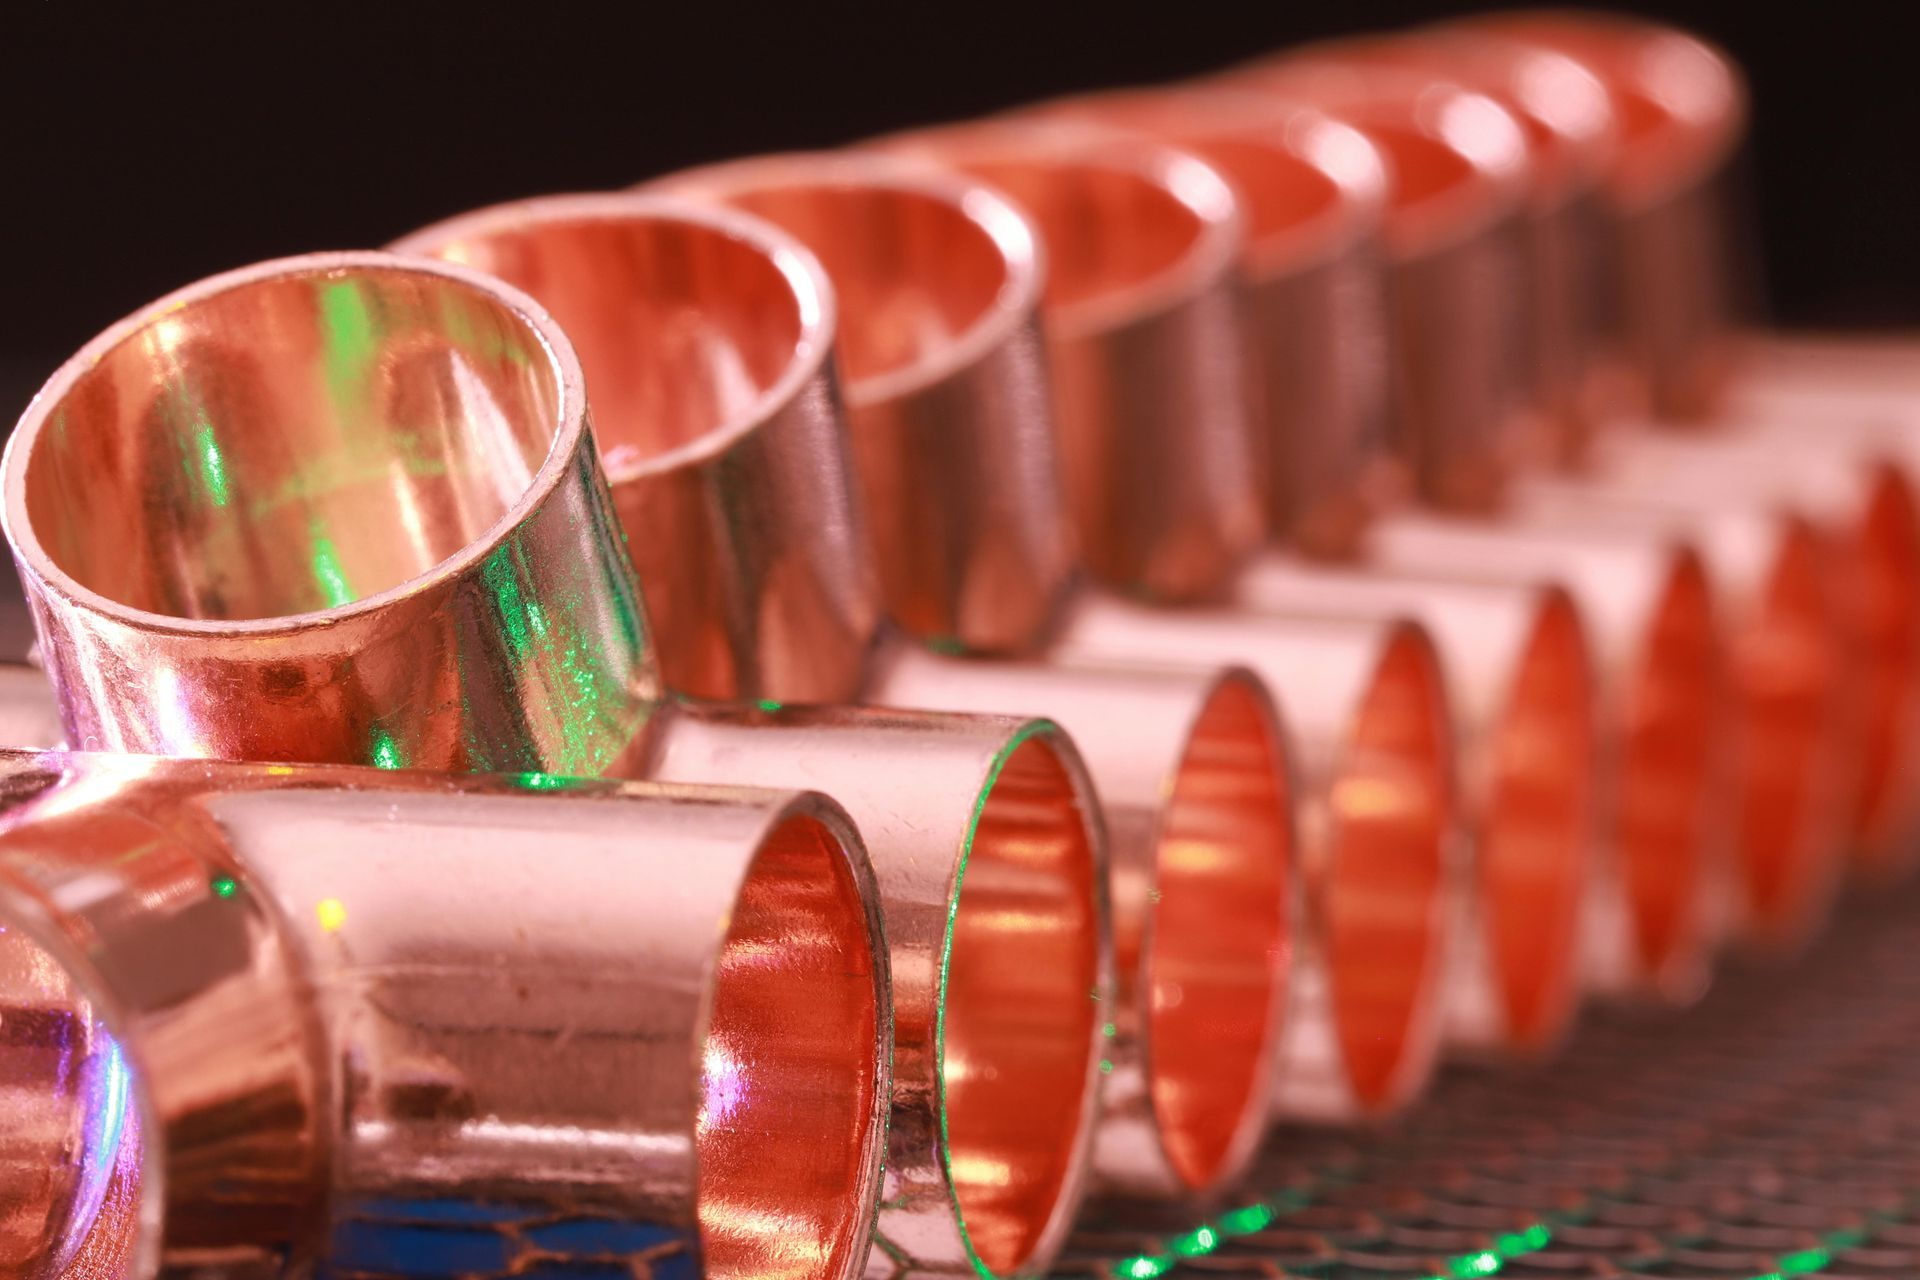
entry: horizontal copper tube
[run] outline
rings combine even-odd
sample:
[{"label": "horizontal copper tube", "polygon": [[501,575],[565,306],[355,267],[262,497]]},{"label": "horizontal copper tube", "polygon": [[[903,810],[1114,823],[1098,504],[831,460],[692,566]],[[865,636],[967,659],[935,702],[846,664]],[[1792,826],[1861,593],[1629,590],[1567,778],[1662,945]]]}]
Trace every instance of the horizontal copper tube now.
[{"label": "horizontal copper tube", "polygon": [[1299,858],[1307,905],[1280,1066],[1277,1105],[1285,1115],[1347,1120],[1390,1111],[1418,1093],[1433,1067],[1441,1029],[1440,987],[1458,864],[1451,725],[1438,667],[1425,632],[1410,623],[1327,618],[1261,618],[1223,611],[1154,609],[1110,597],[1086,595],[1068,612],[1054,652],[1086,661],[1236,661],[1272,686],[1286,708],[1296,759],[1295,807],[1301,824]]},{"label": "horizontal copper tube", "polygon": [[1260,541],[1264,521],[1259,450],[1250,419],[1253,383],[1244,358],[1240,311],[1244,303],[1237,266],[1245,223],[1228,181],[1196,155],[1116,133],[1059,122],[1000,120],[928,130],[881,140],[887,150],[963,169],[1005,190],[1033,220],[1048,258],[1047,285],[1041,308],[1052,384],[1058,462],[1082,560],[1095,577],[1123,592],[1161,601],[1189,601],[1217,594],[1233,569]]},{"label": "horizontal copper tube", "polygon": [[0,843],[0,1078],[9,1102],[0,1143],[0,1257],[9,1275],[148,1275],[207,1267],[408,1274],[400,1241],[441,1231],[503,1273],[536,1256],[557,1261],[688,1255],[706,1276],[861,1275],[879,1194],[889,1076],[887,967],[871,870],[844,812],[817,795],[425,775],[363,769],[4,751]]},{"label": "horizontal copper tube", "polygon": [[647,671],[637,601],[592,444],[579,367],[558,327],[524,294],[459,268],[365,252],[282,259],[211,278],[157,301],[107,330],[61,368],[27,409],[0,465],[5,523],[73,746],[184,755],[485,770],[597,773],[610,765],[644,720]]},{"label": "horizontal copper tube", "polygon": [[[615,194],[546,197],[465,214],[404,237],[393,248],[461,263],[513,282],[539,298],[566,330],[590,371],[602,456],[645,598],[661,675],[674,691],[714,699],[769,697],[815,703],[846,701],[857,691],[881,617],[879,583],[845,476],[832,354],[836,304],[818,264],[801,244],[753,218],[655,195]],[[651,358],[635,358],[635,334],[644,334]]]},{"label": "horizontal copper tube", "polygon": [[1492,522],[1407,512],[1388,516],[1370,532],[1368,563],[1384,572],[1458,576],[1527,584],[1557,581],[1578,604],[1592,651],[1599,718],[1601,839],[1583,932],[1588,984],[1598,991],[1647,995],[1682,1004],[1705,989],[1715,940],[1708,897],[1726,826],[1714,805],[1730,725],[1721,707],[1719,636],[1707,574],[1689,541],[1651,528],[1569,528],[1540,523]]},{"label": "horizontal copper tube", "polygon": [[1049,440],[1027,438],[1050,429],[1046,413],[1025,407],[1048,394],[1037,312],[1045,266],[1034,230],[997,190],[982,181],[866,151],[757,157],[668,175],[651,187],[723,202],[774,222],[801,239],[818,255],[840,299],[837,345],[851,450],[889,614],[899,627],[924,643],[949,652],[1012,653],[1030,649],[1050,621],[1075,563]]},{"label": "horizontal copper tube", "polygon": [[1578,1008],[1583,976],[1580,931],[1597,835],[1596,679],[1583,622],[1568,593],[1557,587],[1397,573],[1377,567],[1333,568],[1272,554],[1254,560],[1235,585],[1235,604],[1256,614],[1321,610],[1349,616],[1413,617],[1428,629],[1443,660],[1459,749],[1460,811],[1474,850],[1472,874],[1462,886],[1451,973],[1446,984],[1448,1034],[1457,1043],[1482,1049],[1538,1055],[1558,1045]]},{"label": "horizontal copper tube", "polygon": [[1313,554],[1350,555],[1372,511],[1391,504],[1405,489],[1404,471],[1386,446],[1388,425],[1385,267],[1380,234],[1387,192],[1385,164],[1365,135],[1313,107],[1268,95],[1199,84],[1100,93],[1060,100],[1034,109],[1142,134],[1199,154],[1234,182],[1246,211],[1247,233],[1241,259],[1247,302],[1247,352],[1257,382],[1256,421],[1266,446],[1269,534]]},{"label": "horizontal copper tube", "polygon": [[1419,496],[1444,509],[1485,512],[1496,505],[1513,468],[1546,450],[1544,429],[1523,394],[1524,352],[1520,315],[1512,303],[1524,287],[1522,241],[1527,154],[1519,123],[1491,98],[1421,74],[1357,65],[1309,50],[1232,73],[1226,83],[1316,105],[1361,130],[1386,159],[1390,193],[1383,227],[1388,261],[1393,441],[1411,467]]}]

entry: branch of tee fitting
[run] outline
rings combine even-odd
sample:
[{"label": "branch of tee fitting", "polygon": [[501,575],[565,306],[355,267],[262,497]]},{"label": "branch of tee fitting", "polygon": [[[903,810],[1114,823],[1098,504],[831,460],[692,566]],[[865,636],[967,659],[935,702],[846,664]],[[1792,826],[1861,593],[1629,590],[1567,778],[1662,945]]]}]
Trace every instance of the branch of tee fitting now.
[{"label": "branch of tee fitting", "polygon": [[[762,1276],[796,1261],[845,1280],[864,1272],[880,1186],[892,1039],[887,967],[872,870],[845,812],[819,795],[391,772],[336,766],[270,765],[0,751],[0,1074],[8,1083],[7,1125],[0,1126],[0,1260],[11,1274],[168,1274],[217,1260],[235,1270],[383,1270],[393,1240],[414,1229],[405,1205],[427,1202],[490,1235],[503,1271],[526,1261],[604,1260],[645,1239],[648,1259],[680,1254],[705,1276]],[[519,1223],[578,1215],[601,1225],[573,1238],[527,1238]]]}]

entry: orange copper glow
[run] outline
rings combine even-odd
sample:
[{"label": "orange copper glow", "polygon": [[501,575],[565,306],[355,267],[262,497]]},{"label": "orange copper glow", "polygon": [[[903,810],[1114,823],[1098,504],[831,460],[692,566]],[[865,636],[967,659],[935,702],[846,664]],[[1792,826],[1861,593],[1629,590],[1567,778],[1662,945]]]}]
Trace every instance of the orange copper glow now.
[{"label": "orange copper glow", "polygon": [[1865,871],[1885,871],[1902,862],[1912,765],[1920,738],[1913,711],[1920,674],[1920,520],[1912,487],[1901,471],[1884,464],[1875,468],[1867,510],[1855,529],[1851,561],[1860,579],[1856,597],[1858,639],[1865,646],[1865,735],[1861,787],[1854,819],[1855,853]]}]

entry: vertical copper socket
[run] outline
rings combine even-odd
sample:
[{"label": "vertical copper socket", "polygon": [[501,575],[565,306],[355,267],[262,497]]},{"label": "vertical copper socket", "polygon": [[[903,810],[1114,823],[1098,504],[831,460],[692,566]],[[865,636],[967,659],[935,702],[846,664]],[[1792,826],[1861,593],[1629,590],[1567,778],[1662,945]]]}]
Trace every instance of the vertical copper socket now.
[{"label": "vertical copper socket", "polygon": [[1524,266],[1521,241],[1528,161],[1524,134],[1515,118],[1493,99],[1424,74],[1349,62],[1311,52],[1238,71],[1228,83],[1315,104],[1360,129],[1384,156],[1390,178],[1384,227],[1388,267],[1393,442],[1406,460],[1421,498],[1444,509],[1481,512],[1493,509],[1513,468],[1547,451],[1544,427],[1525,395],[1521,316],[1512,301],[1521,294]]},{"label": "vertical copper socket", "polygon": [[1725,639],[1733,760],[1726,784],[1732,826],[1730,894],[1723,897],[1729,925],[1747,942],[1780,950],[1801,944],[1825,917],[1845,863],[1850,797],[1858,776],[1861,736],[1857,731],[1860,662],[1847,627],[1842,594],[1847,576],[1831,536],[1793,503],[1775,502],[1723,484],[1724,467],[1710,483],[1649,469],[1630,483],[1531,479],[1515,491],[1516,518],[1570,528],[1647,526],[1697,542],[1716,593],[1715,610]]},{"label": "vertical copper socket", "polygon": [[392,247],[471,266],[513,283],[539,298],[569,334],[591,374],[605,465],[652,623],[661,676],[674,691],[711,699],[773,698],[816,703],[847,701],[857,691],[882,613],[878,582],[847,477],[832,356],[836,303],[817,262],[801,243],[758,220],[718,208],[661,196],[613,194],[545,197],[468,213],[410,235]]},{"label": "vertical copper socket", "polygon": [[1748,104],[1743,77],[1722,49],[1671,27],[1624,16],[1572,11],[1524,11],[1471,20],[1465,28],[1529,42],[1572,57],[1590,69],[1609,92],[1619,140],[1604,188],[1611,222],[1617,337],[1646,407],[1662,419],[1699,420],[1710,416],[1720,404],[1738,360],[1738,263],[1732,251],[1730,169],[1747,130]]},{"label": "vertical copper socket", "polygon": [[1452,970],[1446,983],[1447,1032],[1454,1042],[1478,1049],[1538,1054],[1557,1046],[1578,1007],[1583,977],[1580,935],[1597,834],[1596,678],[1581,615],[1561,587],[1318,566],[1276,555],[1256,559],[1236,584],[1236,604],[1255,613],[1290,613],[1319,609],[1350,616],[1413,617],[1429,630],[1443,660],[1459,748],[1460,812],[1475,855],[1456,924]]},{"label": "vertical copper socket", "polygon": [[1066,617],[1055,652],[1087,661],[1237,661],[1276,691],[1287,713],[1296,759],[1294,804],[1300,823],[1299,866],[1305,881],[1304,926],[1296,955],[1276,1104],[1283,1114],[1320,1119],[1348,1119],[1388,1112],[1415,1096],[1432,1071],[1441,1029],[1440,986],[1461,846],[1456,834],[1451,723],[1437,661],[1425,631],[1410,622],[1309,617],[1265,618],[1220,611],[1154,609],[1103,596],[1088,596]]},{"label": "vertical copper socket", "polygon": [[877,703],[978,712],[1042,706],[1074,735],[1096,780],[1110,843],[1117,1000],[1109,1014],[1104,1110],[1093,1154],[1097,1187],[1102,1193],[1132,1197],[1210,1197],[1235,1183],[1246,1171],[1268,1126],[1299,904],[1285,747],[1266,687],[1241,668],[1187,674],[1169,667],[1154,677],[1138,669],[967,661],[901,646],[877,670],[871,694]]},{"label": "vertical copper socket", "polygon": [[164,298],[108,329],[58,370],[24,413],[0,466],[5,524],[73,746],[171,754],[483,770],[599,771],[615,758],[644,720],[646,662],[640,615],[588,425],[579,365],[554,322],[525,295],[462,269],[369,252],[287,258],[211,278]]},{"label": "vertical copper socket", "polygon": [[838,356],[852,456],[888,611],[899,628],[934,648],[977,654],[1029,651],[1051,619],[1074,567],[1074,555],[1052,456],[1044,354],[1037,318],[1045,270],[1036,234],[1023,215],[986,182],[875,153],[848,152],[751,158],[674,174],[649,185],[672,193],[719,200],[775,223],[805,242],[821,260],[839,298]]},{"label": "vertical copper socket", "polygon": [[970,172],[1007,192],[1036,225],[1049,263],[1042,313],[1052,383],[1057,455],[1068,509],[1084,563],[1097,578],[1124,593],[1180,603],[1214,596],[1263,536],[1262,464],[1251,419],[1253,383],[1243,349],[1241,284],[1237,267],[1245,224],[1239,201],[1226,178],[1196,155],[1139,138],[1070,122],[999,120],[924,131],[883,140],[876,146]]},{"label": "vertical copper socket", "polygon": [[1381,231],[1387,188],[1385,164],[1365,135],[1316,108],[1258,93],[1198,84],[1100,93],[1062,100],[1036,109],[1142,134],[1199,154],[1232,180],[1246,210],[1247,232],[1240,260],[1247,298],[1247,341],[1257,383],[1256,422],[1266,447],[1269,534],[1315,555],[1351,555],[1373,511],[1392,505],[1407,487],[1402,467],[1386,447],[1388,423],[1385,277]]},{"label": "vertical copper socket", "polygon": [[357,769],[0,751],[0,1088],[0,1258],[10,1276],[304,1273],[443,1274],[450,1255],[476,1270],[510,1274],[536,1261],[646,1267],[680,1256],[707,1276],[861,1275],[880,1189],[889,1071],[887,960],[870,866],[844,813],[821,796],[647,787],[527,776],[527,795],[509,781]]},{"label": "vertical copper socket", "polygon": [[1105,850],[1091,786],[1069,739],[1047,721],[853,709],[791,709],[751,716],[687,703],[662,716],[649,772],[669,782],[709,782],[748,778],[776,786],[802,777],[844,800],[873,850],[890,949],[895,1011],[894,1085],[888,1155],[871,1275],[1042,1275],[1070,1226],[1083,1195],[1112,1001]]},{"label": "vertical copper socket", "polygon": [[1714,802],[1729,727],[1720,700],[1719,632],[1708,575],[1691,543],[1651,529],[1572,529],[1403,513],[1381,520],[1369,538],[1369,564],[1391,573],[1448,574],[1527,584],[1549,579],[1563,585],[1578,607],[1591,645],[1599,715],[1601,839],[1582,932],[1588,985],[1601,992],[1648,995],[1679,1004],[1699,995],[1707,981],[1714,941],[1708,902],[1713,858],[1725,831]]}]

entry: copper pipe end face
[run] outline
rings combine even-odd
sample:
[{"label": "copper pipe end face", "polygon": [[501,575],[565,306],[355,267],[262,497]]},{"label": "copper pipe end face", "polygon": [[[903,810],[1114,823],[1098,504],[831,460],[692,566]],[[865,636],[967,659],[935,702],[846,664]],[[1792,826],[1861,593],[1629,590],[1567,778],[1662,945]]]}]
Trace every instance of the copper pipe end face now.
[{"label": "copper pipe end face", "polygon": [[1039,110],[1139,133],[1198,154],[1228,177],[1241,197],[1248,225],[1241,260],[1247,303],[1247,342],[1259,389],[1255,414],[1268,460],[1268,524],[1274,536],[1318,555],[1351,555],[1372,512],[1395,503],[1406,484],[1387,448],[1386,299],[1381,227],[1387,192],[1385,163],[1363,133],[1308,105],[1232,88],[1193,85],[1092,94],[1047,105]]},{"label": "copper pipe end face", "polygon": [[974,711],[1042,708],[1078,741],[1097,792],[1109,837],[1118,1000],[1109,1020],[1104,1109],[1094,1151],[1095,1180],[1102,1192],[1133,1197],[1207,1197],[1244,1174],[1267,1127],[1300,887],[1294,868],[1293,820],[1285,746],[1274,706],[1263,685],[1242,669],[1194,671],[1059,664],[980,662],[902,650],[880,668],[872,696],[890,704]]},{"label": "copper pipe end face", "polygon": [[1444,508],[1485,511],[1497,505],[1508,471],[1542,449],[1541,428],[1526,399],[1522,314],[1515,301],[1523,296],[1522,240],[1528,159],[1524,134],[1515,118],[1492,98],[1424,74],[1312,56],[1304,55],[1241,72],[1229,82],[1319,106],[1363,131],[1386,160],[1390,186],[1385,222],[1392,354],[1393,436],[1424,498]]},{"label": "copper pipe end face", "polygon": [[606,768],[643,722],[650,676],[637,601],[591,444],[581,373],[564,335],[530,298],[459,268],[367,252],[286,258],[204,280],[145,308],[95,338],[53,376],[24,414],[0,467],[4,520],[73,745],[179,755],[587,773]]},{"label": "copper pipe end face", "polygon": [[1250,416],[1252,376],[1243,357],[1238,259],[1245,221],[1230,183],[1196,155],[1127,136],[1060,123],[999,121],[914,133],[878,144],[896,152],[963,169],[1001,188],[1031,217],[1047,254],[1048,274],[1043,304],[1061,477],[1083,560],[1096,577],[1130,593],[1163,600],[1190,600],[1214,594],[1264,535],[1258,447]]},{"label": "copper pipe end face", "polygon": [[1066,617],[1057,651],[1078,660],[1241,662],[1275,693],[1284,711],[1294,747],[1305,926],[1297,952],[1275,1104],[1286,1113],[1324,1120],[1388,1112],[1416,1094],[1432,1069],[1438,1046],[1440,987],[1459,848],[1455,830],[1455,751],[1448,702],[1431,642],[1417,623],[1325,616],[1264,616],[1230,611],[1149,609],[1108,597],[1088,596]]},{"label": "copper pipe end face", "polygon": [[1271,555],[1257,559],[1237,584],[1237,604],[1258,613],[1314,609],[1373,618],[1412,617],[1428,628],[1438,648],[1456,720],[1460,759],[1462,817],[1475,852],[1447,991],[1449,1039],[1477,1047],[1537,1054],[1556,1045],[1578,1008],[1583,957],[1579,943],[1597,833],[1596,679],[1583,619],[1563,588],[1378,570],[1331,570]]},{"label": "copper pipe end face", "polygon": [[1038,312],[1045,276],[1036,232],[1006,198],[982,181],[873,152],[758,157],[674,174],[649,185],[681,195],[719,200],[779,225],[812,248],[832,280],[840,303],[837,349],[854,465],[889,613],[910,635],[941,650],[1005,654],[1030,649],[1049,622],[1073,570],[1074,555],[1060,497]]},{"label": "copper pipe end face", "polygon": [[837,309],[825,273],[802,244],[776,228],[740,213],[664,196],[615,194],[545,197],[468,213],[406,237],[394,247],[459,262],[523,286],[549,308],[573,339],[593,390],[602,454],[655,634],[662,674],[669,688],[698,698],[835,702],[853,697],[881,618],[879,588],[852,493],[831,361]]},{"label": "copper pipe end face", "polygon": [[886,1176],[872,1265],[888,1274],[1022,1276],[1042,1274],[1061,1244],[1082,1199],[1112,997],[1105,846],[1091,783],[1068,738],[1046,721],[855,709],[791,709],[751,714],[685,706],[662,718],[653,773],[672,781],[772,783],[806,777],[845,801],[872,852],[890,950],[895,1010],[894,1083]]},{"label": "copper pipe end face", "polygon": [[[887,961],[871,870],[847,816],[821,797],[541,780],[534,795],[509,783],[307,766],[211,765],[133,757],[2,754],[7,811],[0,818],[0,1075],[10,1102],[0,1134],[0,1244],[12,1275],[152,1275],[198,1265],[411,1274],[405,1243],[449,1221],[503,1273],[541,1262],[689,1256],[706,1276],[861,1275],[878,1201],[891,1070]],[[427,896],[456,909],[421,914]]]},{"label": "copper pipe end face", "polygon": [[1728,730],[1728,715],[1720,699],[1719,642],[1712,593],[1698,554],[1684,542],[1650,528],[1557,528],[1536,523],[1502,524],[1407,514],[1381,521],[1370,541],[1371,562],[1384,572],[1444,575],[1528,586],[1550,579],[1561,584],[1579,610],[1591,649],[1600,773],[1598,808],[1601,834],[1583,931],[1587,980],[1598,990],[1652,993],[1674,1002],[1689,1000],[1703,988],[1712,944],[1704,902],[1709,860],[1724,830],[1708,808]]}]

